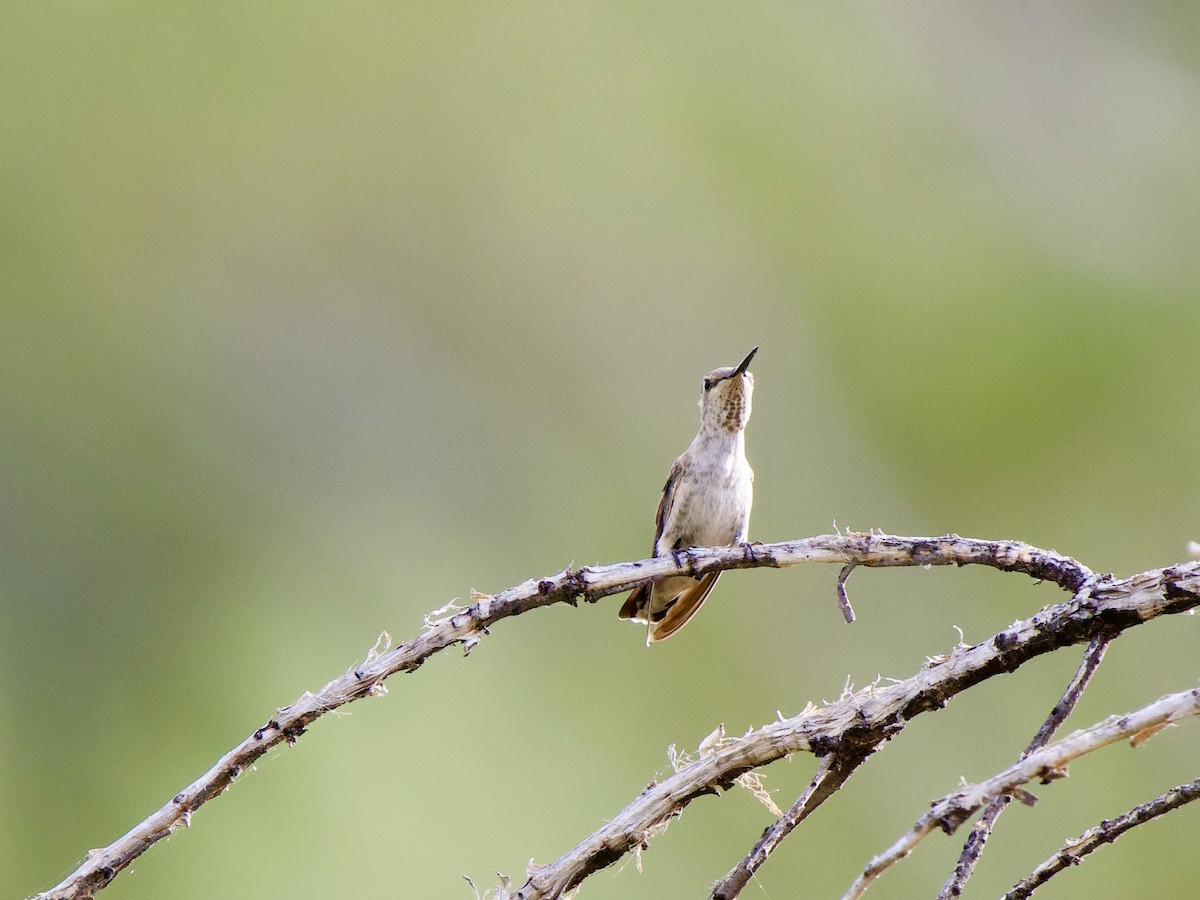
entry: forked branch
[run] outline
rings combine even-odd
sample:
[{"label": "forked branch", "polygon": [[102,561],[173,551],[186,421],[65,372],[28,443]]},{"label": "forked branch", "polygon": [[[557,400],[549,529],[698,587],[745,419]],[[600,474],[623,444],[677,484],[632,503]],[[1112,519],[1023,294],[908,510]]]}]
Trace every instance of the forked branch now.
[{"label": "forked branch", "polygon": [[888,868],[911,852],[922,838],[936,827],[951,834],[971,815],[992,799],[1016,791],[1020,786],[1036,779],[1045,784],[1066,776],[1066,765],[1079,757],[1125,738],[1136,740],[1139,736],[1153,733],[1167,725],[1200,714],[1200,688],[1165,696],[1143,708],[1122,716],[1115,716],[1033,752],[1009,768],[980,783],[966,786],[937,802],[914,824],[913,828],[882,854],[871,861],[845,894],[843,900],[858,900],[872,882]]},{"label": "forked branch", "polygon": [[956,647],[950,655],[932,661],[910,678],[884,686],[873,685],[818,709],[810,705],[798,714],[747,732],[742,738],[726,742],[662,782],[651,786],[606,824],[552,864],[532,868],[523,887],[508,895],[513,900],[548,900],[562,896],[588,876],[643,845],[694,800],[727,789],[740,774],[795,753],[810,752],[817,756],[863,757],[888,738],[895,737],[915,715],[941,708],[951,697],[993,675],[1013,671],[1027,661],[1061,647],[1113,634],[1165,613],[1186,611],[1200,603],[1200,563],[1149,571],[1123,580],[1080,578],[1080,590],[1071,600],[1045,609],[972,647]]},{"label": "forked branch", "polygon": [[[1095,587],[1074,601],[1007,628],[986,644],[958,652],[905,683],[870,692],[870,696],[805,713],[760,730],[758,739],[738,741],[684,769],[670,782],[679,793],[647,792],[653,799],[624,821],[631,829],[627,837],[585,853],[582,864],[547,867],[545,878],[532,877],[519,896],[554,896],[641,842],[651,826],[693,799],[690,785],[703,794],[788,751],[811,750],[819,755],[881,739],[913,715],[941,704],[950,695],[998,671],[1010,671],[1028,658],[1063,645],[1089,640],[1105,628],[1120,630],[1162,614],[1195,606],[1199,562],[1158,570],[1121,581],[1101,580],[1073,559],[1019,542],[971,540],[953,535],[917,538],[852,532],[777,543],[689,550],[678,555],[600,567],[569,569],[544,579],[530,580],[494,595],[475,595],[467,607],[448,607],[427,619],[424,632],[396,646],[371,651],[364,663],[276,712],[198,778],[117,841],[91,853],[75,871],[38,899],[92,897],[146,850],[179,827],[275,745],[294,743],[314,720],[352,701],[385,693],[384,681],[396,672],[413,672],[434,654],[457,644],[467,653],[500,620],[552,604],[590,602],[666,576],[739,568],[780,567],[809,563],[886,567],[891,566],[982,565],[1050,581],[1075,594],[1086,584]],[[554,894],[532,886],[535,882],[560,886]]]},{"label": "forked branch", "polygon": [[[1044,723],[1020,757],[1024,759],[1037,750],[1046,745],[1072,712],[1102,661],[1111,640],[1111,635],[1102,635],[1093,639],[1071,681]],[[991,800],[965,842],[963,850],[953,871],[938,896],[938,900],[952,900],[960,895],[982,853],[996,822],[1012,799],[1011,795],[1005,794]]]}]

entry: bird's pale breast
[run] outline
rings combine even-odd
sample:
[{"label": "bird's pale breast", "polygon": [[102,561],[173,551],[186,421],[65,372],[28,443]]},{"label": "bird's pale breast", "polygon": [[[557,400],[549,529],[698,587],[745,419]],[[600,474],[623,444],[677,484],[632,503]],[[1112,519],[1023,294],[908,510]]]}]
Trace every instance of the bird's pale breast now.
[{"label": "bird's pale breast", "polygon": [[669,552],[673,547],[722,546],[743,540],[746,534],[752,501],[752,472],[744,459],[726,458],[721,465],[705,468],[692,467],[676,487],[670,516],[657,547],[660,554]]}]

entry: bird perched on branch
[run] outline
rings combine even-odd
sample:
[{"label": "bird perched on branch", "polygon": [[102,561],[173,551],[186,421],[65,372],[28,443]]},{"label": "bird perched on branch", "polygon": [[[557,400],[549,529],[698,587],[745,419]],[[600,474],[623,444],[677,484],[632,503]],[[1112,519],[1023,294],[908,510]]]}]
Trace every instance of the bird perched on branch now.
[{"label": "bird perched on branch", "polygon": [[[701,418],[699,431],[686,451],[676,459],[670,471],[657,512],[653,557],[661,557],[690,548],[732,545],[746,540],[753,497],[753,472],[745,457],[744,430],[750,416],[754,380],[747,368],[759,347],[754,347],[737,366],[716,369],[705,376],[700,400]],[[720,571],[698,576],[671,576],[633,590],[623,605],[618,616],[647,626],[647,644],[664,640],[682,628],[697,612],[718,579]]]}]

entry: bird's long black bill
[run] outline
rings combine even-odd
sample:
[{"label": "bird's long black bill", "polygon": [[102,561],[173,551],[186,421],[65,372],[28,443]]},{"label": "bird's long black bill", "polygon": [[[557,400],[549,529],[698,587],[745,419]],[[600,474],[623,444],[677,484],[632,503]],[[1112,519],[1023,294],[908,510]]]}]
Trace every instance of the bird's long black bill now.
[{"label": "bird's long black bill", "polygon": [[736,368],[733,373],[734,376],[743,374],[747,369],[751,361],[759,348],[758,345],[751,350],[740,364]]}]

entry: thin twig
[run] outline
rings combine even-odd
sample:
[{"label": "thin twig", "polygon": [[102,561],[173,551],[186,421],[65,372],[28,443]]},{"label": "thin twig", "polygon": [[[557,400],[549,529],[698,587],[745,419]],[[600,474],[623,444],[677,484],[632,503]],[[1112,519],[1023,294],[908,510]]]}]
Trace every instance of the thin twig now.
[{"label": "thin twig", "polygon": [[[1070,715],[1097,670],[1112,639],[1112,635],[1100,635],[1092,640],[1074,676],[1048,717],[1019,759],[1023,759],[1046,744]],[[959,897],[985,847],[995,823],[1012,799],[1008,794],[993,799],[971,830],[956,866],[938,896],[938,900],[948,900]]]},{"label": "thin twig", "polygon": [[836,591],[840,608],[847,624],[852,624],[855,620],[855,615],[849,599],[845,585],[851,573],[858,564],[856,560],[852,560],[843,567],[838,577],[836,585]]},{"label": "thin twig", "polygon": [[924,836],[937,827],[950,834],[967,818],[993,798],[1015,791],[1022,785],[1036,779],[1046,783],[1065,776],[1065,766],[1073,760],[1124,738],[1134,738],[1185,718],[1200,715],[1200,688],[1165,696],[1140,709],[1122,716],[1114,716],[1036,751],[1011,767],[980,783],[966,786],[937,802],[893,846],[870,862],[844,895],[843,900],[857,900],[883,872],[911,852]]},{"label": "thin twig", "polygon": [[1079,836],[1066,842],[1055,855],[1046,860],[1004,896],[1003,900],[1026,900],[1039,887],[1055,875],[1069,867],[1081,863],[1084,857],[1105,844],[1111,843],[1131,829],[1200,798],[1200,778],[1193,782],[1175,787],[1154,800],[1141,805],[1114,819],[1106,820]]},{"label": "thin twig", "polygon": [[822,759],[810,784],[787,812],[768,827],[758,842],[745,858],[719,881],[711,893],[711,900],[734,900],[770,855],[794,829],[802,821],[843,785],[869,754],[869,750],[851,757],[832,753]]}]

